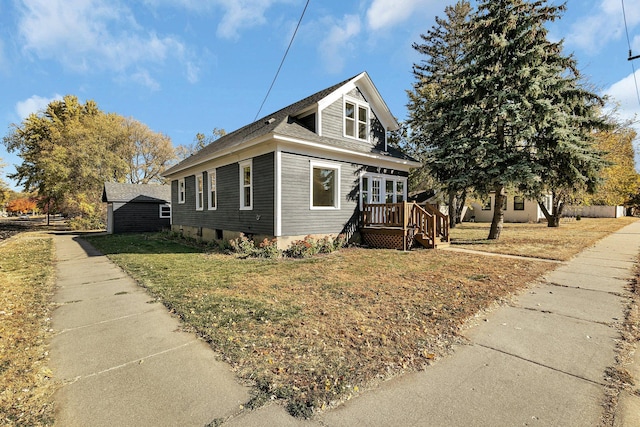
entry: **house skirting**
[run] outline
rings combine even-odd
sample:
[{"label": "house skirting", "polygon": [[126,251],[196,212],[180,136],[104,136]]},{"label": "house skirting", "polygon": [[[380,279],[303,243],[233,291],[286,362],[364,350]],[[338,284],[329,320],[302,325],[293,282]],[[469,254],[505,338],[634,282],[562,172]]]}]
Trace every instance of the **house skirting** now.
[{"label": "house skirting", "polygon": [[[227,243],[231,240],[239,238],[241,234],[248,234],[236,231],[224,230],[216,230],[203,227],[196,227],[180,225],[172,225],[172,231],[191,238],[208,242],[214,242]],[[276,239],[278,249],[285,250],[295,241],[304,240],[307,236],[316,239],[328,237],[337,238],[337,234],[317,234],[307,235],[285,236],[276,237],[267,235],[259,234],[247,235],[253,240],[256,246],[260,244],[264,239],[271,240]]]},{"label": "house skirting", "polygon": [[[366,227],[361,229],[361,237],[364,244],[373,248],[394,249],[400,250],[407,249],[411,249],[414,241],[413,234],[409,233],[405,236],[404,230],[401,228]],[[406,247],[403,241],[406,237]]]}]

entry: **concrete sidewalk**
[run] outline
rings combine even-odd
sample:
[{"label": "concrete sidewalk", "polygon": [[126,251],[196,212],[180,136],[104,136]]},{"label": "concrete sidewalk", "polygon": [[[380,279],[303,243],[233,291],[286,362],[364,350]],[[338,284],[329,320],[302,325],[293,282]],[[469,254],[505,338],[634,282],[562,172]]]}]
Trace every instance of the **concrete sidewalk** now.
[{"label": "concrete sidewalk", "polygon": [[[605,370],[615,364],[616,339],[620,337],[618,326],[623,321],[625,306],[629,302],[626,285],[633,276],[633,268],[640,251],[640,221],[604,239],[547,275],[541,283],[524,294],[511,306],[503,307],[488,315],[465,333],[470,344],[458,347],[453,355],[438,362],[424,371],[395,378],[334,409],[321,414],[308,424],[299,421],[296,425],[350,426],[600,426],[605,398]],[[638,397],[624,393],[616,418],[616,426],[640,426]],[[224,426],[264,426],[267,419],[280,413],[272,407],[240,415]],[[640,373],[640,352],[636,352],[635,368],[629,367],[630,371]]]},{"label": "concrete sidewalk", "polygon": [[56,396],[56,424],[62,426],[203,426],[221,417],[226,418],[241,410],[241,405],[249,399],[249,389],[240,385],[227,365],[217,360],[209,346],[190,333],[181,332],[179,322],[169,314],[163,305],[153,301],[149,295],[121,270],[82,241],[69,233],[54,237],[57,257],[57,289],[54,301],[61,305],[54,311],[52,319],[55,334],[51,346],[51,365],[58,380],[64,381]]},{"label": "concrete sidewalk", "polygon": [[[57,395],[58,423],[65,426],[84,425],[203,425],[218,419],[228,426],[599,426],[605,399],[605,370],[615,364],[615,347],[628,298],[627,286],[640,250],[640,221],[614,233],[547,275],[541,283],[519,297],[514,303],[487,315],[465,333],[470,342],[424,371],[398,377],[308,421],[293,419],[277,404],[250,411],[240,411],[240,405],[248,400],[248,389],[237,384],[227,366],[216,361],[211,350],[192,335],[179,332],[178,322],[159,304],[149,304],[150,297],[114,265],[69,235],[57,236],[59,290],[56,299],[63,305],[54,312],[54,328],[58,331],[51,350],[53,370],[68,382]],[[636,425],[637,396],[625,395],[615,425]]]}]

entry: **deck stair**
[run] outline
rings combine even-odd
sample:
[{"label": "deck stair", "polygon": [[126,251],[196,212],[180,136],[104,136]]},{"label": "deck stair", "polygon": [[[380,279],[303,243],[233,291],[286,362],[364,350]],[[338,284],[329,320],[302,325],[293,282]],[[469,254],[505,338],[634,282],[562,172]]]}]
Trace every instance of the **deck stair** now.
[{"label": "deck stair", "polygon": [[414,202],[401,202],[401,203],[367,204],[363,205],[361,232],[364,242],[372,247],[408,250],[416,243],[427,248],[436,248],[449,244],[449,223],[448,216],[442,213],[436,208],[428,204],[420,205]]}]

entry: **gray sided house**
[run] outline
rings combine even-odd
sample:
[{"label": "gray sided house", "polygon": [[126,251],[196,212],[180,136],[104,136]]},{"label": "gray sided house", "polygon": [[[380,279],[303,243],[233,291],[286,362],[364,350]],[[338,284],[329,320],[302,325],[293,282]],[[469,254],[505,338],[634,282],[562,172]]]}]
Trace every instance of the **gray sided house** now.
[{"label": "gray sided house", "polygon": [[361,74],[323,90],[222,137],[165,172],[164,176],[171,181],[172,211],[172,230],[207,240],[228,240],[244,233],[256,239],[277,238],[280,248],[308,235],[334,235],[344,233],[350,236],[357,230],[360,212],[364,203],[400,203],[406,200],[408,170],[421,164],[387,144],[387,132],[398,129],[398,124],[366,72]]},{"label": "gray sided house", "polygon": [[158,231],[170,227],[171,217],[171,187],[167,185],[135,184],[111,183],[107,182],[104,186],[102,201],[107,203],[107,233],[116,233]]}]

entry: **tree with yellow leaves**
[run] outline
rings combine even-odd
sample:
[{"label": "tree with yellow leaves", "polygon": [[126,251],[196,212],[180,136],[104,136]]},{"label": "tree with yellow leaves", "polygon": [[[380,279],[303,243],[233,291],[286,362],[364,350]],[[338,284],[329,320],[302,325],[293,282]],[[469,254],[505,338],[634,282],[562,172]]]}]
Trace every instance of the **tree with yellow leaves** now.
[{"label": "tree with yellow leaves", "polygon": [[599,150],[605,153],[604,158],[610,164],[601,171],[601,177],[602,183],[594,194],[584,196],[584,203],[588,205],[604,205],[615,206],[628,204],[633,197],[637,195],[640,185],[640,176],[635,168],[635,153],[633,142],[637,135],[635,131],[626,124],[617,124],[613,129],[606,131],[600,131],[595,134],[594,141]]}]

